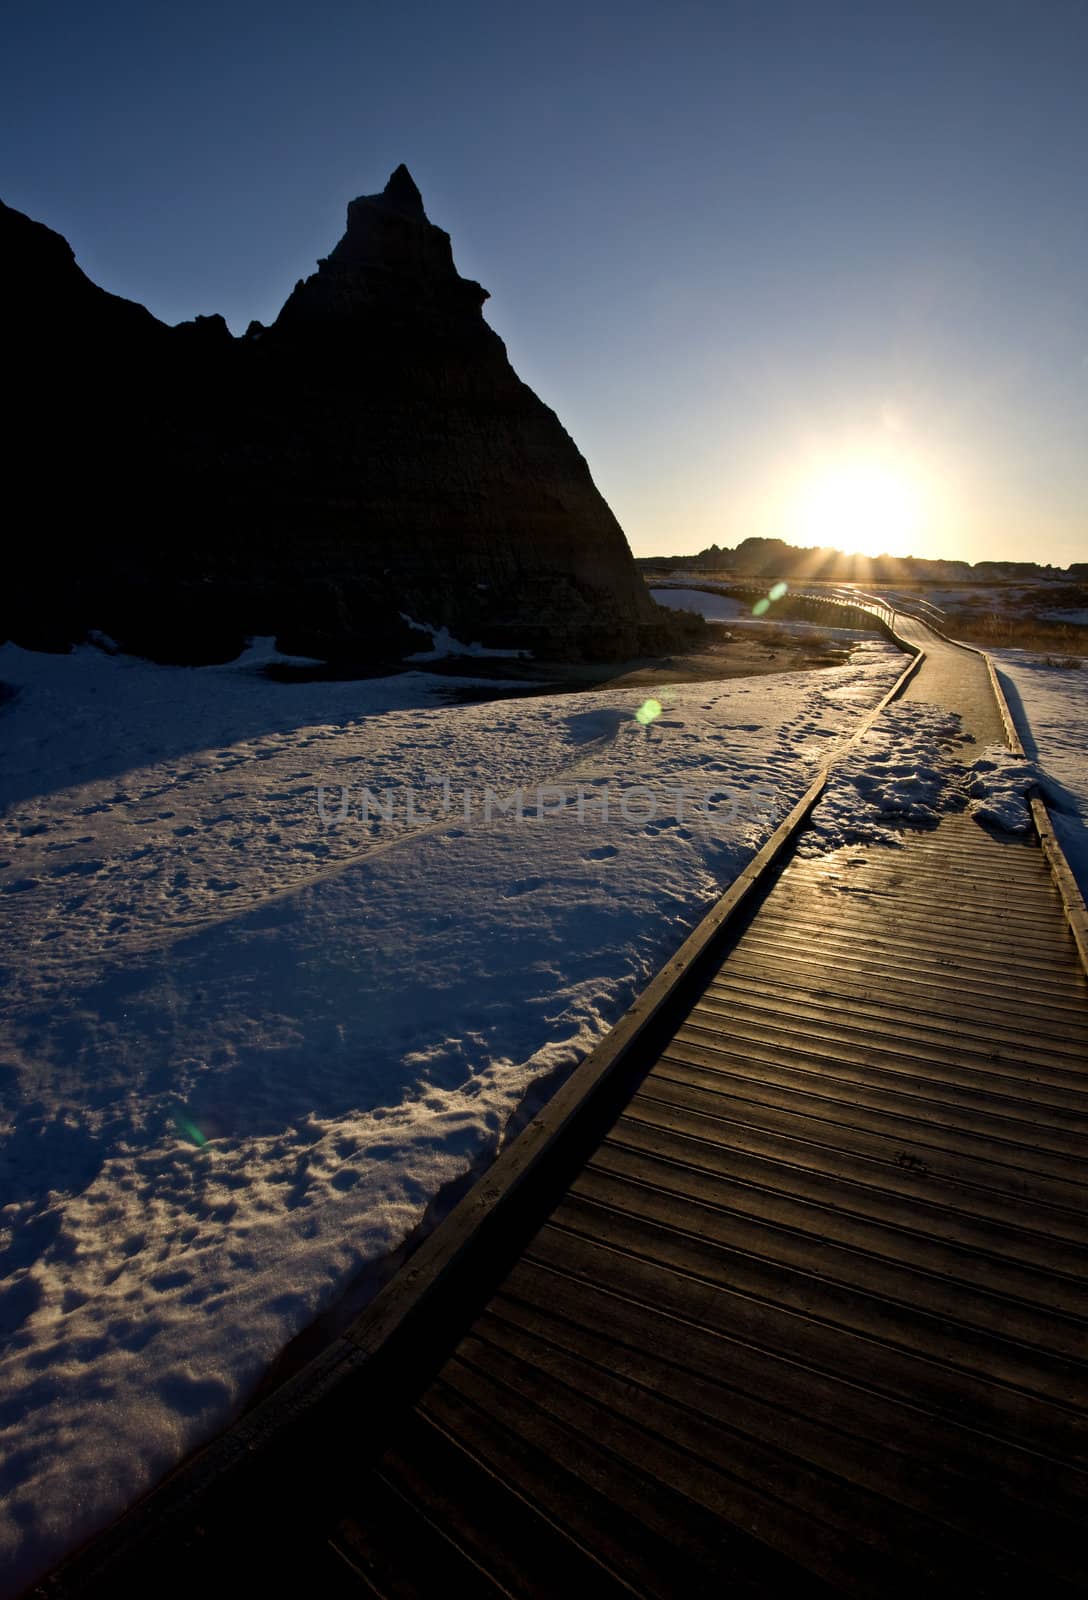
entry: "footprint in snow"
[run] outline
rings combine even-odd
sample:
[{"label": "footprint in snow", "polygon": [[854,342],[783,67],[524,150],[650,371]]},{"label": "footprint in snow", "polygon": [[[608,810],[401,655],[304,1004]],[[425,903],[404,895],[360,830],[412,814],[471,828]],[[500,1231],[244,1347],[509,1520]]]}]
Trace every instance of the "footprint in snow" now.
[{"label": "footprint in snow", "polygon": [[148,1280],[149,1286],[157,1292],[161,1293],[171,1289],[188,1285],[192,1279],[192,1273],[186,1269],[176,1269],[171,1271],[157,1274]]},{"label": "footprint in snow", "polygon": [[534,891],[543,886],[545,879],[538,877],[530,877],[517,881],[505,891],[503,898],[514,898]]}]

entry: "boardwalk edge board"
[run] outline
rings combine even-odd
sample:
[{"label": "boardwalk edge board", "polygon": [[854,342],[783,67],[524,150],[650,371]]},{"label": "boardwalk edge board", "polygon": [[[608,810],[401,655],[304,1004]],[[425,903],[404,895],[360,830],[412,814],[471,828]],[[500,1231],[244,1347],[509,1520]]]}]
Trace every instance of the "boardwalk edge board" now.
[{"label": "boardwalk edge board", "polygon": [[347,1329],[293,1376],[179,1466],[116,1521],[89,1540],[28,1592],[28,1600],[58,1600],[111,1590],[127,1564],[155,1544],[168,1542],[181,1563],[189,1542],[185,1530],[210,1499],[223,1508],[234,1484],[271,1451],[279,1461],[285,1436],[305,1432],[316,1411],[336,1407],[338,1397],[380,1370],[383,1358],[408,1320],[420,1315],[455,1274],[482,1228],[511,1211],[557,1145],[616,1075],[696,965],[711,950],[800,831],[823,792],[831,769],[859,742],[920,669],[926,653],[887,626],[891,638],[911,659],[890,689],[818,771],[816,778],[762,847],[615,1024],[538,1113],[502,1151],[488,1169]]},{"label": "boardwalk edge board", "polygon": [[[1040,846],[1058,890],[1082,967],[1088,976],[1088,908],[1054,827],[1051,812],[1045,796],[1037,787],[1028,796],[1031,815]],[[976,647],[951,638],[929,621],[925,624],[949,643],[982,657],[986,663],[991,686],[996,699],[1009,749],[1013,754],[1026,759],[1026,754],[1009,707],[995,662],[990,654]]]}]

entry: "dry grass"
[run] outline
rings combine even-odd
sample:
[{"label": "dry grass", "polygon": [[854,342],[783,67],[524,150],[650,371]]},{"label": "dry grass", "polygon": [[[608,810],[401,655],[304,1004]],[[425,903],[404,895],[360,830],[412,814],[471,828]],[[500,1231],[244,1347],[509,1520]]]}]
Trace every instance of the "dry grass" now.
[{"label": "dry grass", "polygon": [[971,643],[993,648],[1014,648],[1080,659],[1088,648],[1088,630],[1073,624],[1047,621],[1035,616],[992,611],[961,610],[949,613],[942,626],[950,636]]},{"label": "dry grass", "polygon": [[[831,635],[816,629],[808,629],[799,632],[775,622],[764,622],[749,631],[752,641],[769,650],[791,650],[808,654],[833,654],[839,648]],[[849,654],[849,645],[845,644],[841,647],[844,654]]]}]

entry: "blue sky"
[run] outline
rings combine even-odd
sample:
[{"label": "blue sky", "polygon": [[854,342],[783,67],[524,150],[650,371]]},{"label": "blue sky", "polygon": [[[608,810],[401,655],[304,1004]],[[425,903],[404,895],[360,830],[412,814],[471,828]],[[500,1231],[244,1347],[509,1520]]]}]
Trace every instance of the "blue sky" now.
[{"label": "blue sky", "polygon": [[221,310],[236,331],[274,315],[290,288],[341,235],[347,200],[381,188],[398,161],[410,165],[431,218],[452,233],[458,268],[491,290],[486,312],[521,375],[561,415],[639,554],[691,550],[757,533],[815,537],[971,559],[1088,560],[1088,4],[1046,0],[897,5],[766,1],[617,5],[234,3],[160,7],[105,0],[93,7],[40,0],[9,8],[0,84],[0,196],[68,236],[89,276],[170,320]]}]

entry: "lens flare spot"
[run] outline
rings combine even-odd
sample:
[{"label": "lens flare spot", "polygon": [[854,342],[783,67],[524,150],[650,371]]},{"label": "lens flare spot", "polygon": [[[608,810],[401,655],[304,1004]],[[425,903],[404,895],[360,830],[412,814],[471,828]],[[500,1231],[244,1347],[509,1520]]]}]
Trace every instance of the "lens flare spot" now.
[{"label": "lens flare spot", "polygon": [[772,602],[783,598],[788,591],[788,584],[784,581],[780,581],[775,583],[769,591],[768,598]]},{"label": "lens flare spot", "polygon": [[187,1118],[177,1114],[174,1118],[174,1127],[179,1134],[193,1143],[198,1147],[203,1147],[208,1141],[197,1125]]},{"label": "lens flare spot", "polygon": [[757,601],[752,608],[753,615],[758,617],[764,615],[768,610],[770,606],[770,600],[764,597]]},{"label": "lens flare spot", "polygon": [[650,698],[643,702],[634,715],[641,726],[648,727],[661,713],[663,708],[658,700]]}]

